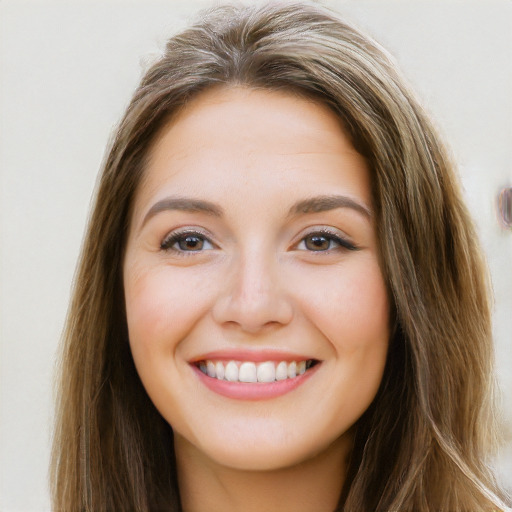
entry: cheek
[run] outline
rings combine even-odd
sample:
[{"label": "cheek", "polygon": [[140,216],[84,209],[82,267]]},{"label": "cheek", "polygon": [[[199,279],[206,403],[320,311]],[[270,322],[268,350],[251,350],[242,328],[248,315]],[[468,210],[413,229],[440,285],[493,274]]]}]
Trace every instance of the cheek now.
[{"label": "cheek", "polygon": [[361,352],[371,352],[374,348],[380,359],[383,349],[386,353],[389,334],[389,319],[390,309],[386,286],[378,264],[374,258],[360,259],[340,268],[328,269],[321,280],[326,286],[318,286],[318,281],[305,286],[312,291],[302,304],[311,319],[331,343],[336,351],[342,353]]},{"label": "cheek", "polygon": [[390,331],[389,322],[390,307],[386,286],[378,264],[374,259],[367,261],[361,261],[332,275],[327,290],[322,294],[316,294],[315,300],[310,302],[310,317],[316,321],[316,325],[329,342],[333,357],[333,390],[331,407],[338,412],[333,417],[331,425],[333,429],[339,429],[339,417],[349,421],[343,427],[354,423],[363,414],[375,397],[381,382],[387,357]]},{"label": "cheek", "polygon": [[209,288],[205,286],[208,281],[201,276],[188,269],[175,270],[164,266],[153,268],[149,267],[138,273],[125,270],[125,298],[130,344],[135,358],[142,354],[146,356],[164,351],[173,353],[197,321],[204,316],[210,307],[211,295]]}]

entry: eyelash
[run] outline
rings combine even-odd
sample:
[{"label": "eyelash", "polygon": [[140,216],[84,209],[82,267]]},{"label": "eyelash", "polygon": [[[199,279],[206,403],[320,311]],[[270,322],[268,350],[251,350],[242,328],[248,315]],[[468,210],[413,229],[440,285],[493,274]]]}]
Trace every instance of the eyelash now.
[{"label": "eyelash", "polygon": [[[309,238],[317,237],[326,239],[329,243],[333,242],[339,246],[337,247],[320,250],[311,250],[307,252],[317,253],[330,253],[337,250],[344,250],[353,251],[358,250],[358,247],[354,244],[341,236],[337,233],[326,229],[320,229],[308,233],[302,237],[296,247],[306,244],[306,239]],[[307,249],[301,249],[306,251]]]},{"label": "eyelash", "polygon": [[[303,250],[314,253],[329,253],[338,249],[353,251],[358,250],[358,247],[336,233],[326,229],[323,229],[310,232],[303,236],[299,242],[295,247],[299,248],[302,243],[306,247],[299,250]],[[192,230],[174,232],[165,237],[160,246],[160,249],[167,252],[171,251],[182,256],[203,252],[203,247],[196,250],[187,250],[180,248],[174,248],[173,246],[181,242],[185,241],[187,237],[195,238],[201,240],[204,244],[205,242],[214,247],[213,243],[205,234],[200,231]],[[329,241],[329,247],[333,241],[339,247],[315,250],[308,250],[306,246],[306,239],[316,237],[323,238]]]},{"label": "eyelash", "polygon": [[200,231],[194,230],[187,230],[183,231],[179,231],[171,233],[165,237],[160,246],[160,249],[164,251],[171,251],[176,254],[185,256],[190,254],[202,252],[202,247],[197,250],[190,250],[190,251],[179,248],[179,249],[172,247],[175,245],[186,240],[187,237],[195,238],[200,240],[209,244],[213,247],[214,245],[206,235]]}]

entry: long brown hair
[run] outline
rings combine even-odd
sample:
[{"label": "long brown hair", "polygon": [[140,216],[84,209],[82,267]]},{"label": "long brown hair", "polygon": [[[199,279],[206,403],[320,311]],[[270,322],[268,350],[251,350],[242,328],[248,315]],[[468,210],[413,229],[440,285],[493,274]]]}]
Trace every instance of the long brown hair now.
[{"label": "long brown hair", "polygon": [[338,509],[345,511],[473,511],[505,508],[486,462],[494,441],[492,406],[492,347],[488,280],[473,225],[462,201],[452,162],[417,100],[413,96],[389,55],[379,45],[325,9],[308,3],[272,3],[262,6],[217,8],[203,14],[197,24],[170,39],[162,57],[146,72],[119,126],[105,162],[80,261],[63,341],[52,469],[53,504],[57,511],[180,510],[171,428],[155,409],[138,379],[129,348],[123,297],[122,266],[130,211],[152,142],[164,123],[193,97],[208,87],[239,84],[255,88],[286,90],[319,100],[330,107],[345,124],[357,149],[367,160],[371,173],[383,273],[387,280],[395,325],[383,380],[376,399],[357,424],[355,444]]}]

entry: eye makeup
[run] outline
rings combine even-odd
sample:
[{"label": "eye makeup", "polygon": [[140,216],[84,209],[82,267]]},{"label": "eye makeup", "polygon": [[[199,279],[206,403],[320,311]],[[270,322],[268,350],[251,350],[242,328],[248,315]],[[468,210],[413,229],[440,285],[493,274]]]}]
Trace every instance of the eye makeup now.
[{"label": "eye makeup", "polygon": [[[299,242],[292,246],[292,250],[296,250],[317,253],[330,253],[339,250],[355,251],[359,249],[355,244],[339,234],[336,230],[325,228],[315,229],[302,236]],[[167,252],[171,251],[178,254],[192,253],[198,253],[216,248],[212,241],[202,230],[187,228],[169,233],[162,241],[160,245],[160,249]]]},{"label": "eye makeup", "polygon": [[168,234],[163,240],[160,245],[161,250],[180,254],[201,252],[207,250],[211,250],[215,248],[214,245],[206,234],[200,230],[187,228],[187,229],[174,231]]},{"label": "eye makeup", "polygon": [[353,251],[358,250],[357,246],[337,233],[328,229],[325,228],[313,231],[304,236],[296,246],[298,250],[305,250],[313,252],[331,252],[339,249]]}]

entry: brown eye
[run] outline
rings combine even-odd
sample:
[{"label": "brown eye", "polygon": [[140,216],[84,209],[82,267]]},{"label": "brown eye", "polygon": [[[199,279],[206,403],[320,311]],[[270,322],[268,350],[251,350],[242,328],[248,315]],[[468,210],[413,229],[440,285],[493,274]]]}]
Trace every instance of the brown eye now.
[{"label": "brown eye", "polygon": [[166,237],[159,248],[166,251],[171,251],[184,253],[185,252],[191,253],[192,252],[200,252],[206,250],[210,250],[214,248],[211,242],[201,233],[192,233],[188,232],[183,233],[173,233]]},{"label": "brown eye", "polygon": [[297,249],[313,252],[324,252],[338,250],[357,250],[357,247],[352,243],[337,234],[321,231],[319,232],[313,232],[305,236],[300,242],[297,247]]},{"label": "brown eye", "polygon": [[192,235],[188,235],[183,238],[177,241],[179,248],[184,251],[198,251],[203,249],[204,241],[205,240],[200,237]]},{"label": "brown eye", "polygon": [[316,234],[312,234],[314,235],[309,235],[304,239],[305,245],[308,250],[315,251],[325,251],[329,249],[332,241],[330,237],[324,235]]}]

